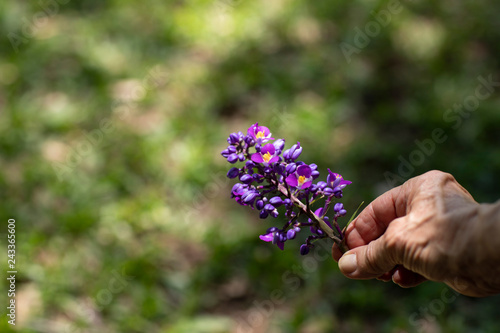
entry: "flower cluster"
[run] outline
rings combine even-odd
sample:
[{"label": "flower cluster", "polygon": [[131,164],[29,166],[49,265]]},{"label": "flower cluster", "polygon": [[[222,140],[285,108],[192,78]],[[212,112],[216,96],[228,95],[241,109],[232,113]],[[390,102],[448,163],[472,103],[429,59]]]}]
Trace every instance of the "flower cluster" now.
[{"label": "flower cluster", "polygon": [[[261,240],[275,244],[283,251],[286,240],[294,239],[299,232],[305,228],[309,228],[311,234],[300,247],[300,253],[305,256],[313,246],[315,240],[328,237],[338,244],[343,252],[346,248],[343,232],[337,222],[338,218],[343,216],[347,213],[342,203],[337,202],[343,195],[343,189],[352,182],[344,180],[342,176],[329,170],[325,181],[314,182],[320,175],[316,164],[307,164],[301,161],[297,161],[303,150],[299,141],[288,149],[284,151],[285,143],[283,139],[274,139],[269,129],[256,123],[249,127],[246,136],[243,132],[231,133],[227,140],[229,145],[221,154],[229,163],[233,164],[246,161],[242,167],[232,167],[227,174],[230,179],[238,178],[240,182],[234,185],[230,195],[241,205],[250,207],[259,211],[260,218],[265,219],[269,217],[277,218],[280,214],[279,208],[286,218],[286,222],[282,228],[274,227],[267,229],[266,233],[260,236]],[[331,208],[334,213],[331,219],[326,215]],[[313,206],[321,206],[314,210]]]}]

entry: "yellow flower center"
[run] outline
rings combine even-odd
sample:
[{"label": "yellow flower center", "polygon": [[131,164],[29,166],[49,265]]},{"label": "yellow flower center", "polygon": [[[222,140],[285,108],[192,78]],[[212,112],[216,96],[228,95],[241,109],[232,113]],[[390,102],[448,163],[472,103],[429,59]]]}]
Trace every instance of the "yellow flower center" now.
[{"label": "yellow flower center", "polygon": [[305,176],[299,176],[298,181],[299,185],[301,185],[305,182],[306,178]]},{"label": "yellow flower center", "polygon": [[[269,161],[272,157],[272,155],[268,152],[262,156],[265,162],[268,163]],[[261,133],[260,131],[259,133]]]},{"label": "yellow flower center", "polygon": [[256,135],[256,138],[259,139],[264,138],[265,136],[264,132],[263,131],[259,131]]}]

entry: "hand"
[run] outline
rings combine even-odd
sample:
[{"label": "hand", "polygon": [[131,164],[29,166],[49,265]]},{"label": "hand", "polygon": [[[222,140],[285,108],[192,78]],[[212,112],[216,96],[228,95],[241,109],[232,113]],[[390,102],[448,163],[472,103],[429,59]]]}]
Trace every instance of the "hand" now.
[{"label": "hand", "polygon": [[462,294],[479,297],[500,293],[500,213],[499,205],[480,205],[473,198],[451,175],[438,171],[432,171],[408,181],[401,186],[393,189],[380,196],[364,209],[346,230],[346,241],[351,250],[342,255],[335,244],[332,250],[333,258],[339,262],[340,271],[349,278],[358,279],[378,278],[385,281],[391,280],[403,287],[415,286],[426,280],[441,281]]}]

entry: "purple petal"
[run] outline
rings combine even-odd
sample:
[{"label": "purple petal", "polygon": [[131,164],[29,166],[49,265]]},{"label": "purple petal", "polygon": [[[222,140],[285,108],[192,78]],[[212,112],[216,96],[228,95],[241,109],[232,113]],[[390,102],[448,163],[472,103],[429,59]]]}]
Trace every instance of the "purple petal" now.
[{"label": "purple petal", "polygon": [[271,158],[268,163],[271,164],[269,163],[274,163],[278,161],[279,159],[279,157],[277,156],[275,156]]},{"label": "purple petal", "polygon": [[323,208],[318,208],[315,212],[314,210],[314,214],[319,217],[323,214]]},{"label": "purple petal", "polygon": [[305,176],[303,177],[307,178],[311,177],[312,172],[311,168],[307,165],[300,165],[297,169],[296,173],[300,176]]},{"label": "purple petal", "polygon": [[257,127],[256,133],[257,132],[263,132],[264,136],[267,137],[271,134],[269,129],[265,126],[261,126]]},{"label": "purple petal", "polygon": [[273,233],[269,233],[265,235],[260,235],[259,238],[263,241],[267,242],[271,242],[273,239],[274,238]]},{"label": "purple petal", "polygon": [[304,182],[301,187],[301,189],[305,189],[310,187],[312,185],[312,181],[307,181],[309,182]]},{"label": "purple petal", "polygon": [[258,128],[258,123],[256,123],[252,125],[248,128],[247,132],[249,136],[250,135],[253,138],[255,138],[256,129]]},{"label": "purple petal", "polygon": [[259,153],[254,153],[253,155],[252,153],[251,160],[257,163],[263,163],[264,161],[264,160],[261,154]]},{"label": "purple petal", "polygon": [[352,184],[352,181],[345,180],[341,180],[340,183],[340,185],[348,185]]},{"label": "purple petal", "polygon": [[275,148],[273,144],[269,143],[270,144],[266,144],[261,150],[261,154],[265,155],[263,154],[269,153],[270,155],[274,155],[275,153]]},{"label": "purple petal", "polygon": [[275,244],[282,250],[284,250],[284,242],[279,241]]},{"label": "purple petal", "polygon": [[290,174],[286,179],[286,183],[290,186],[295,187],[297,187],[298,183],[298,181],[297,177],[295,173],[292,173],[294,174]]}]

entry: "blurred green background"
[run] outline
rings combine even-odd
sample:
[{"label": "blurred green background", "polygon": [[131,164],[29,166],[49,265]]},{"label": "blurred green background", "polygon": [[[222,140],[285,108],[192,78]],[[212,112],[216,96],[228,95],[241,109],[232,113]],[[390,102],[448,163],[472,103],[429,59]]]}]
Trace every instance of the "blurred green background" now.
[{"label": "blurred green background", "polygon": [[[233,183],[224,177],[229,166],[221,156],[229,132],[244,130],[257,121],[290,144],[299,140],[304,148],[303,161],[317,163],[324,178],[328,166],[354,182],[345,192],[344,203],[351,213],[363,199],[366,203],[396,184],[433,168],[450,172],[481,202],[495,202],[499,196],[500,150],[499,146],[500,102],[497,84],[479,91],[489,97],[479,100],[475,94],[481,78],[500,81],[500,3],[481,0],[445,1],[306,1],[302,0],[94,1],[0,1],[0,220],[2,275],[7,273],[7,219],[16,218],[17,300],[17,330],[23,332],[305,332],[498,332],[498,297],[475,299],[454,295],[442,284],[428,282],[410,290],[377,281],[348,281],[328,254],[328,242],[306,258],[298,255],[299,242],[290,242],[283,252],[257,238],[273,222],[259,220],[255,212],[236,205],[228,196]],[[434,129],[443,129],[447,139],[434,145],[434,152],[424,156],[415,140],[429,144]],[[13,329],[6,321],[7,283],[1,284],[1,332]],[[471,111],[454,111],[454,106],[466,103]]]}]

